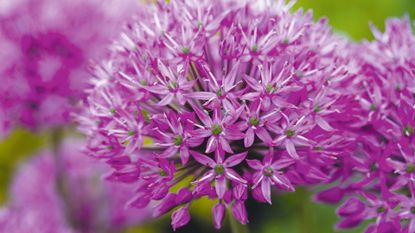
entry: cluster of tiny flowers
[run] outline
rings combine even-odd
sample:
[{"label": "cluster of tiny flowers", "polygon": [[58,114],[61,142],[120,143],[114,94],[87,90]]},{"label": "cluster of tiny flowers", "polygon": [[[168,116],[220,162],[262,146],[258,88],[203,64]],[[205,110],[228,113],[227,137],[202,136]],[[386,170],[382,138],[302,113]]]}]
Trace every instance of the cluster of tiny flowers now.
[{"label": "cluster of tiny flowers", "polygon": [[317,199],[324,202],[334,204],[346,199],[336,211],[341,219],[336,228],[342,229],[355,227],[367,220],[372,220],[364,232],[371,233],[379,232],[390,233],[411,233],[415,232],[415,116],[415,38],[408,18],[401,19],[391,19],[387,21],[384,34],[372,26],[373,34],[375,38],[374,42],[365,41],[355,47],[354,56],[359,67],[355,77],[351,81],[349,86],[343,91],[352,93],[358,104],[360,110],[354,112],[359,119],[350,127],[355,139],[349,154],[341,157],[338,168],[334,170],[331,176],[331,181],[336,182],[335,186],[318,194]]},{"label": "cluster of tiny flowers", "polygon": [[[10,188],[10,199],[7,205],[0,209],[0,232],[17,233],[42,232],[65,233],[88,233],[99,232],[103,233],[118,232],[128,226],[142,222],[149,216],[149,211],[133,209],[125,210],[124,205],[133,193],[132,189],[126,184],[107,182],[99,182],[102,173],[108,171],[108,167],[103,164],[96,164],[94,160],[84,155],[79,149],[83,144],[79,140],[67,139],[63,144],[60,160],[62,164],[57,166],[57,159],[51,151],[43,151],[19,168]],[[64,179],[57,178],[64,172]]]},{"label": "cluster of tiny flowers", "polygon": [[96,0],[20,0],[18,1],[1,1],[0,6],[0,56],[2,63],[0,70],[0,75],[2,83],[0,87],[0,136],[6,135],[13,125],[17,125],[33,129],[54,126],[68,123],[70,118],[69,113],[73,108],[74,103],[83,95],[89,75],[86,68],[90,59],[98,59],[104,55],[107,44],[118,34],[120,29],[119,24],[124,21],[137,5],[134,0],[117,1],[111,0],[100,1]]},{"label": "cluster of tiny flowers", "polygon": [[220,229],[226,208],[238,222],[246,225],[248,218],[245,203],[249,192],[256,201],[271,203],[271,190],[294,191],[295,186],[317,184],[331,180],[329,175],[337,169],[338,161],[352,146],[354,133],[344,129],[360,121],[354,115],[357,102],[352,94],[343,90],[351,78],[354,64],[343,52],[352,47],[348,41],[333,35],[325,18],[313,23],[311,12],[289,12],[293,2],[279,1],[177,0],[171,2],[161,1],[147,6],[113,47],[110,58],[94,68],[93,87],[85,103],[85,112],[77,117],[81,129],[88,137],[88,153],[111,165],[114,171],[105,178],[114,181],[128,183],[137,191],[127,205],[139,208],[153,206],[155,216],[160,216],[172,210],[172,225],[175,229],[187,224],[190,219],[189,208],[193,201],[204,196],[217,201],[212,210],[214,226]]}]

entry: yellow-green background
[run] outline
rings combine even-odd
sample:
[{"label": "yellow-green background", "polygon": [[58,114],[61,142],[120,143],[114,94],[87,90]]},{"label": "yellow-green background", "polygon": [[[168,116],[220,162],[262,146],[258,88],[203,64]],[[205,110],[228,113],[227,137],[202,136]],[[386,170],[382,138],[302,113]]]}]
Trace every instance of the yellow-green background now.
[{"label": "yellow-green background", "polygon": [[[334,213],[334,207],[313,203],[310,199],[310,194],[303,189],[299,189],[295,194],[275,195],[273,205],[269,206],[264,204],[248,203],[250,219],[250,232],[255,233],[327,233],[334,232],[333,226],[337,219]],[[302,7],[306,9],[313,9],[315,17],[327,16],[337,32],[346,34],[355,40],[359,40],[363,38],[372,38],[368,26],[369,20],[382,29],[385,18],[395,16],[401,16],[408,14],[415,18],[415,0],[299,0],[295,8]],[[19,130],[0,143],[0,204],[4,204],[7,199],[7,187],[16,166],[32,153],[47,145],[47,137],[45,133],[39,135]],[[190,232],[205,233],[214,232],[211,222],[210,206],[213,204],[208,201],[202,200],[192,207],[192,214],[193,218],[190,225],[176,232]],[[152,222],[140,227],[128,229],[127,233],[158,233],[171,231],[169,220],[166,216],[164,219]],[[226,224],[221,232],[230,232]],[[346,232],[362,232],[362,228]]]}]

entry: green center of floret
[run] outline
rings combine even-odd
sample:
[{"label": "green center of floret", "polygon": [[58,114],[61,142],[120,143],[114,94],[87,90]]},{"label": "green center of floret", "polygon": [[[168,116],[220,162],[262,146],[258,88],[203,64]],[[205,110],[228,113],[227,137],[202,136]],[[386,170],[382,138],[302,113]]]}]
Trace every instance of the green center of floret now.
[{"label": "green center of floret", "polygon": [[224,174],[225,170],[226,169],[222,166],[224,165],[218,164],[214,167],[214,170],[217,175],[221,175]]},{"label": "green center of floret", "polygon": [[404,135],[409,137],[410,136],[414,134],[414,128],[410,125],[409,124],[405,126],[403,130]]},{"label": "green center of floret", "polygon": [[179,146],[181,145],[183,141],[183,137],[180,135],[176,135],[178,136],[175,136],[173,141],[174,145]]},{"label": "green center of floret", "polygon": [[183,46],[182,51],[184,54],[189,54],[190,50],[190,48],[186,47],[184,47]]},{"label": "green center of floret", "polygon": [[378,108],[377,107],[375,104],[371,104],[370,106],[370,110],[373,111],[374,111]]},{"label": "green center of floret", "polygon": [[415,214],[415,206],[413,206],[410,208],[410,212],[413,214]]},{"label": "green center of floret", "polygon": [[380,206],[376,209],[377,213],[382,213],[386,211],[384,210],[386,210],[384,206]]},{"label": "green center of floret", "polygon": [[316,113],[321,111],[321,106],[318,104],[316,104],[314,108],[314,112],[316,112]]},{"label": "green center of floret", "polygon": [[291,129],[288,129],[286,132],[286,136],[289,137],[291,137],[295,135],[295,131]]},{"label": "green center of floret", "polygon": [[323,147],[321,146],[316,146],[315,145],[314,150],[318,151],[322,151],[323,149]]},{"label": "green center of floret", "polygon": [[407,164],[406,172],[409,173],[413,173],[415,170],[415,165],[410,163]]},{"label": "green center of floret", "polygon": [[372,172],[377,170],[378,168],[378,167],[377,163],[374,162],[370,164],[370,171],[372,171]]},{"label": "green center of floret", "polygon": [[254,117],[250,117],[249,120],[249,121],[252,126],[256,126],[259,125],[260,121],[257,117],[253,116]]},{"label": "green center of floret", "polygon": [[129,136],[131,136],[135,135],[136,132],[133,130],[129,130],[128,133]]},{"label": "green center of floret", "polygon": [[222,133],[222,127],[218,124],[214,124],[213,126],[212,124],[211,130],[212,134],[216,136],[217,136]]},{"label": "green center of floret", "polygon": [[220,97],[222,96],[222,92],[219,88],[216,92],[216,94],[219,98]]},{"label": "green center of floret", "polygon": [[115,108],[111,108],[110,111],[111,114],[115,114],[116,113],[116,109]]},{"label": "green center of floret", "polygon": [[161,177],[164,177],[168,175],[163,169],[160,169],[159,174]]},{"label": "green center of floret", "polygon": [[273,85],[271,84],[267,84],[266,87],[266,92],[268,93],[272,93],[274,89]]},{"label": "green center of floret", "polygon": [[145,80],[141,80],[139,81],[141,85],[146,86],[147,85],[147,81]]},{"label": "green center of floret", "polygon": [[265,167],[263,170],[263,175],[269,177],[273,175],[273,169],[270,167]]},{"label": "green center of floret", "polygon": [[251,48],[251,50],[254,54],[255,53],[258,51],[258,47],[255,43]]},{"label": "green center of floret", "polygon": [[171,81],[170,84],[169,89],[176,89],[177,87],[177,82],[175,81]]}]

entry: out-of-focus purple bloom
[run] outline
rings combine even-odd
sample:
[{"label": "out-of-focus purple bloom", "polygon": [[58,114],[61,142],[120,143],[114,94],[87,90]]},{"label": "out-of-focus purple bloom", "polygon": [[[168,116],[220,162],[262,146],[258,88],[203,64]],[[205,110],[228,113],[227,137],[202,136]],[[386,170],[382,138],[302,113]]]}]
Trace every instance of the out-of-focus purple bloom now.
[{"label": "out-of-focus purple bloom", "polygon": [[[103,160],[115,169],[108,179],[127,183],[138,182],[130,187],[137,192],[130,201],[130,206],[141,207],[156,205],[154,216],[159,216],[177,207],[172,220],[173,227],[178,228],[188,222],[187,208],[196,198],[207,197],[218,201],[212,211],[215,228],[220,228],[226,209],[242,224],[248,223],[248,213],[244,205],[250,189],[257,201],[271,203],[272,186],[293,192],[295,186],[329,181],[331,173],[338,174],[334,165],[349,148],[345,123],[356,122],[347,118],[353,113],[348,102],[358,103],[342,88],[354,75],[355,65],[341,52],[350,46],[347,40],[334,36],[325,18],[314,23],[311,12],[298,11],[291,14],[290,9],[294,2],[262,0],[239,1],[217,0],[190,1],[178,0],[147,5],[135,22],[131,23],[113,49],[110,57],[95,68],[94,86],[84,104],[85,112],[78,116],[79,127],[87,136],[89,154]],[[178,193],[171,190],[184,180],[188,183]]]},{"label": "out-of-focus purple bloom", "polygon": [[408,233],[415,232],[415,224],[413,218],[415,214],[414,199],[415,149],[415,137],[414,133],[415,119],[415,68],[415,37],[411,29],[411,24],[408,16],[401,19],[390,19],[386,21],[385,32],[381,32],[372,25],[375,41],[364,41],[349,51],[353,56],[355,63],[359,65],[355,77],[349,80],[349,85],[340,86],[338,90],[342,89],[351,93],[358,104],[349,103],[350,112],[355,120],[347,126],[349,146],[346,153],[342,153],[335,165],[331,181],[338,182],[337,186],[322,192],[316,196],[317,200],[333,204],[341,201],[344,196],[348,199],[338,208],[337,213],[341,219],[336,228],[344,229],[356,227],[367,220],[372,221],[364,232],[403,232]]},{"label": "out-of-focus purple bloom", "polygon": [[[100,1],[94,0],[80,1],[23,0],[21,1],[1,1],[0,6],[0,47],[2,51],[0,58],[2,65],[0,69],[0,79],[3,83],[0,89],[0,108],[7,111],[7,122],[32,129],[44,128],[68,123],[70,119],[70,113],[74,108],[75,103],[85,95],[84,90],[90,81],[88,67],[91,59],[101,59],[106,53],[106,49],[122,28],[123,23],[137,8],[137,4],[134,0],[116,1],[110,0]],[[0,117],[0,135],[4,130],[4,117]]]},{"label": "out-of-focus purple bloom", "polygon": [[32,232],[113,232],[123,229],[128,226],[142,222],[149,216],[149,212],[145,210],[127,209],[125,205],[133,192],[126,184],[108,182],[101,179],[102,173],[107,171],[108,167],[95,164],[93,159],[86,156],[78,150],[83,145],[77,140],[67,140],[62,147],[61,165],[57,165],[56,157],[49,151],[44,151],[19,168],[14,179],[11,187],[9,203],[0,211],[4,214],[0,214],[0,232],[17,232],[21,233]]}]

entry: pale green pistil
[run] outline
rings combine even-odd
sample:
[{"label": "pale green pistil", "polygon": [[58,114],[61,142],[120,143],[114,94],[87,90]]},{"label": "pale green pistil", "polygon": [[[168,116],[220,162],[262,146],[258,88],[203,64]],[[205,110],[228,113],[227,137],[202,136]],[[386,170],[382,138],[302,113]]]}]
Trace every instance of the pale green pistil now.
[{"label": "pale green pistil", "polygon": [[116,113],[116,109],[115,108],[111,108],[110,111],[111,114],[115,114]]},{"label": "pale green pistil", "polygon": [[263,175],[269,177],[273,175],[273,169],[271,167],[267,167],[263,169]]},{"label": "pale green pistil", "polygon": [[183,143],[183,137],[181,135],[177,135],[177,137],[176,135],[173,141],[174,145],[179,146]]},{"label": "pale green pistil", "polygon": [[128,133],[129,136],[131,136],[135,135],[136,132],[133,130],[129,130]]},{"label": "pale green pistil", "polygon": [[251,50],[254,54],[255,53],[258,51],[258,46],[256,44],[252,46]]},{"label": "pale green pistil", "polygon": [[370,109],[370,110],[375,111],[376,111],[377,107],[375,104],[371,104]]},{"label": "pale green pistil", "polygon": [[377,213],[382,213],[386,211],[384,210],[386,210],[384,206],[381,206],[376,209]]},{"label": "pale green pistil", "polygon": [[316,111],[316,113],[321,111],[321,107],[318,103],[316,106],[315,104],[314,111],[315,113]]},{"label": "pale green pistil", "polygon": [[374,162],[372,163],[371,163],[370,167],[370,171],[372,171],[372,172],[377,170],[378,169],[378,165]]},{"label": "pale green pistil", "polygon": [[222,92],[219,88],[216,92],[216,94],[219,98],[220,97],[222,96]]},{"label": "pale green pistil", "polygon": [[213,126],[212,124],[211,130],[212,134],[216,136],[217,136],[222,133],[222,127],[220,125],[216,124],[214,124]]},{"label": "pale green pistil", "polygon": [[415,214],[415,206],[414,206],[410,208],[410,212],[413,214]]},{"label": "pale green pistil", "polygon": [[214,167],[214,171],[217,175],[221,175],[224,174],[225,170],[226,169],[222,166],[224,165],[218,164]]},{"label": "pale green pistil", "polygon": [[409,124],[405,126],[403,130],[404,135],[409,137],[409,136],[413,135],[415,130],[414,129],[411,125],[409,125]]},{"label": "pale green pistil", "polygon": [[189,54],[190,50],[190,48],[186,47],[184,47],[183,46],[182,51],[184,54]]},{"label": "pale green pistil", "polygon": [[168,175],[164,170],[160,169],[159,174],[161,177],[164,177]]},{"label": "pale green pistil", "polygon": [[175,81],[171,81],[170,84],[169,89],[176,89],[177,87],[177,82]]},{"label": "pale green pistil", "polygon": [[273,85],[271,84],[267,84],[266,87],[266,92],[268,93],[272,93],[274,89]]},{"label": "pale green pistil", "polygon": [[286,136],[289,137],[291,137],[295,135],[295,131],[291,129],[288,129],[286,132]]},{"label": "pale green pistil", "polygon": [[413,173],[415,170],[415,165],[413,164],[408,163],[407,165],[406,172],[409,173]]},{"label": "pale green pistil", "polygon": [[253,116],[254,117],[250,117],[249,121],[252,126],[256,126],[259,125],[260,121],[257,117]]}]

